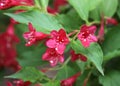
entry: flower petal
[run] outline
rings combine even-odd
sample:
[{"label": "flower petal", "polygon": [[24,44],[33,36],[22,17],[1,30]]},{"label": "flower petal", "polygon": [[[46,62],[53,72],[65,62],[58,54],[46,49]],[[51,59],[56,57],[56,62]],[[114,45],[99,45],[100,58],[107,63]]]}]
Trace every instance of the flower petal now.
[{"label": "flower petal", "polygon": [[49,39],[46,43],[47,47],[51,48],[55,48],[56,46],[56,41],[53,39]]}]

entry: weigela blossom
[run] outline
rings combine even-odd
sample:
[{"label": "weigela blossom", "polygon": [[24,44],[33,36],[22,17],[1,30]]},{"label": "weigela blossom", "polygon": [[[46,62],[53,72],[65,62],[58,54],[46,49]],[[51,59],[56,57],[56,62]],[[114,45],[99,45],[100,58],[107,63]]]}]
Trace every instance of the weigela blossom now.
[{"label": "weigela blossom", "polygon": [[24,45],[29,46],[33,45],[36,41],[39,41],[46,38],[46,37],[49,35],[41,32],[36,32],[35,28],[33,27],[31,23],[29,23],[28,27],[29,25],[29,32],[25,32],[23,35],[23,36],[25,39],[27,43]]},{"label": "weigela blossom", "polygon": [[92,25],[93,26],[82,25],[81,30],[80,28],[80,33],[78,34],[78,38],[81,42],[84,47],[89,47],[92,41],[93,42],[97,42],[97,38],[94,34],[96,30],[96,26]]},{"label": "weigela blossom", "polygon": [[2,10],[10,8],[15,6],[26,5],[32,5],[33,4],[33,0],[0,0],[0,10]]},{"label": "weigela blossom", "polygon": [[112,18],[107,18],[106,20],[106,24],[109,25],[118,25],[118,21],[116,19]]},{"label": "weigela blossom", "polygon": [[[27,81],[25,82],[21,80],[17,80],[13,82],[15,85],[16,86],[30,86],[31,84],[31,82]],[[11,82],[7,82],[7,86],[14,86]]]},{"label": "weigela blossom", "polygon": [[73,61],[73,62],[79,59],[84,62],[88,61],[87,60],[87,59],[84,55],[80,54],[76,54],[74,50],[71,50],[70,54],[71,52],[71,61]]},{"label": "weigela blossom", "polygon": [[67,0],[54,0],[54,4],[53,2],[54,6],[54,8],[58,13],[59,11],[60,6],[63,6],[67,4]]},{"label": "weigela blossom", "polygon": [[57,11],[55,9],[48,6],[47,9],[48,13],[56,15],[54,14],[57,14]]},{"label": "weigela blossom", "polygon": [[51,37],[46,43],[47,47],[52,48],[53,48],[58,52],[56,53],[63,54],[64,50],[65,50],[66,46],[69,42],[69,40],[67,36],[65,31],[62,29],[61,28],[58,32],[55,30],[54,30],[50,33]]},{"label": "weigela blossom", "polygon": [[16,55],[17,55],[15,47],[16,43],[20,42],[19,41],[19,39],[14,33],[14,26],[11,22],[10,25],[8,27],[6,32],[0,34],[0,67],[11,67],[15,69],[15,70],[19,70],[20,67],[19,66],[18,62],[16,60]]},{"label": "weigela blossom", "polygon": [[78,77],[79,77],[81,73],[79,71],[78,73],[69,78],[66,79],[61,81],[61,86],[73,86],[73,85]]},{"label": "weigela blossom", "polygon": [[57,51],[53,48],[48,48],[44,54],[43,53],[42,59],[48,61],[49,61],[50,65],[52,66],[56,66],[56,65],[58,62],[63,63],[64,61],[64,56],[56,52]]}]

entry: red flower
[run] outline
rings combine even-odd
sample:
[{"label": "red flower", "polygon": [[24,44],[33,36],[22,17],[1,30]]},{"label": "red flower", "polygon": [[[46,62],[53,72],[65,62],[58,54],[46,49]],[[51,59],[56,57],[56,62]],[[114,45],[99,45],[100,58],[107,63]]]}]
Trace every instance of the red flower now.
[{"label": "red flower", "polygon": [[61,81],[61,86],[73,86],[73,85],[75,82],[78,76],[80,76],[80,72],[67,79]]},{"label": "red flower", "polygon": [[48,48],[44,54],[43,53],[42,59],[48,61],[49,61],[51,66],[55,66],[58,62],[63,63],[64,61],[64,56],[56,52],[56,50],[52,48]]},{"label": "red flower", "polygon": [[56,53],[63,54],[64,50],[65,50],[66,46],[69,42],[69,40],[67,36],[65,31],[62,29],[61,28],[58,32],[54,30],[51,32],[51,37],[46,43],[46,45],[50,48],[56,48],[54,49],[58,52]]},{"label": "red flower", "polygon": [[[15,83],[15,86],[30,86],[31,84],[31,82],[27,81],[25,82],[21,80],[17,80],[17,81],[12,82]],[[11,82],[7,82],[7,86],[13,86]]]},{"label": "red flower", "polygon": [[98,33],[98,39],[101,43],[104,39],[104,33],[105,35],[104,28],[104,16],[102,16],[101,24],[100,29]]},{"label": "red flower", "polygon": [[54,0],[54,9],[58,12],[59,11],[59,7],[62,6],[66,5],[67,4],[67,0]]},{"label": "red flower", "polygon": [[26,5],[32,5],[33,4],[33,0],[0,0],[0,10],[2,10],[10,8],[15,6]]},{"label": "red flower", "polygon": [[94,34],[96,30],[96,26],[91,26],[83,25],[80,30],[80,33],[78,34],[78,38],[81,42],[84,47],[89,47],[91,42],[97,42],[97,38]]},{"label": "red flower", "polygon": [[16,60],[16,55],[17,55],[15,47],[15,44],[19,42],[19,40],[15,34],[14,33],[14,24],[10,23],[10,24],[7,29],[7,31],[1,34],[0,35],[0,66],[3,67],[11,67],[15,69],[15,70],[19,69],[18,66],[19,65]]},{"label": "red flower", "polygon": [[107,18],[106,20],[106,24],[109,25],[118,25],[118,21],[116,19],[112,18]]},{"label": "red flower", "polygon": [[70,54],[71,52],[71,61],[75,61],[79,59],[84,62],[88,61],[87,60],[87,59],[84,55],[80,54],[76,54],[74,50],[71,50]]},{"label": "red flower", "polygon": [[25,32],[23,35],[23,36],[26,40],[27,41],[26,46],[30,46],[35,43],[35,42],[39,40],[39,41],[46,38],[48,35],[41,32],[36,32],[36,31],[33,27],[31,23],[29,23],[28,27],[29,25],[29,32]]},{"label": "red flower", "polygon": [[48,13],[55,14],[57,14],[57,11],[54,9],[48,6],[47,9]]}]

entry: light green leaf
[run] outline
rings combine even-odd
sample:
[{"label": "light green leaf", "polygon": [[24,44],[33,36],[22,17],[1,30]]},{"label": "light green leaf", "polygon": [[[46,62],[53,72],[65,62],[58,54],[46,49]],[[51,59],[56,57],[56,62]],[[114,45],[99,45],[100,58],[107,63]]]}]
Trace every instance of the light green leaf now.
[{"label": "light green leaf", "polygon": [[56,79],[59,80],[65,79],[71,76],[72,74],[73,76],[76,72],[77,71],[72,68],[72,67],[65,65],[67,66],[63,66],[65,67],[58,71],[58,72],[56,76]]},{"label": "light green leaf", "polygon": [[87,3],[88,1],[89,9],[90,11],[96,8],[102,1],[103,0],[88,0]]},{"label": "light green leaf", "polygon": [[100,72],[100,73],[104,75],[103,72],[102,67],[103,57],[103,53],[100,47],[97,43],[93,43],[89,46],[91,47],[85,48],[83,47],[79,40],[75,41],[72,41],[71,44],[72,49],[73,47],[73,51],[74,49],[76,53],[80,53],[84,55],[91,61],[92,61],[97,68]]},{"label": "light green leaf", "polygon": [[52,81],[45,84],[42,84],[42,86],[60,86],[60,81]]},{"label": "light green leaf", "polygon": [[104,86],[120,86],[120,80],[119,82],[120,78],[120,72],[118,71],[113,71],[109,73],[104,76],[100,76],[99,78],[99,82]]},{"label": "light green leaf", "polygon": [[33,67],[25,67],[21,69],[21,70],[14,74],[9,76],[6,76],[6,78],[10,78],[21,79],[25,81],[29,81],[33,83],[39,80],[43,80],[42,79],[45,75],[41,72],[35,68]]},{"label": "light green leaf", "polygon": [[46,10],[47,12],[47,8],[49,1],[49,0],[40,0],[42,9]]},{"label": "light green leaf", "polygon": [[96,8],[98,4],[99,5],[101,1],[102,0],[68,0],[68,1],[75,9],[78,13],[81,18],[87,22],[88,22],[89,12],[90,11]]},{"label": "light green leaf", "polygon": [[68,0],[68,1],[74,8],[78,13],[81,18],[86,21],[88,21],[89,7],[87,3],[87,0]]},{"label": "light green leaf", "polygon": [[100,6],[101,12],[102,13],[106,16],[108,17],[112,17],[115,13],[117,9],[118,4],[118,0],[102,0],[102,2]]},{"label": "light green leaf", "polygon": [[41,31],[46,33],[52,30],[59,30],[61,27],[62,29],[62,27],[56,19],[55,17],[49,14],[41,12],[38,10],[34,10],[30,11],[18,14],[6,13],[5,14],[11,17],[17,21],[21,23],[28,24],[28,22],[31,22],[33,25],[37,30],[37,31]]}]

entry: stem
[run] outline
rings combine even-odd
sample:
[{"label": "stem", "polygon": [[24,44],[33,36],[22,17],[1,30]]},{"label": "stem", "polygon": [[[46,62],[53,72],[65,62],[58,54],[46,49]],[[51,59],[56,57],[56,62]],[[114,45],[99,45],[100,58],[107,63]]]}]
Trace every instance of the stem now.
[{"label": "stem", "polygon": [[79,31],[80,30],[74,30],[74,31],[68,34],[68,37],[73,35]]},{"label": "stem", "polygon": [[77,37],[79,33],[78,31],[77,33],[73,38],[74,41]]},{"label": "stem", "polygon": [[35,2],[35,6],[40,9],[41,9],[41,7],[39,1],[40,0],[34,0]]},{"label": "stem", "polygon": [[91,70],[88,74],[87,78],[84,80],[83,86],[87,86],[87,83],[92,73],[92,72]]},{"label": "stem", "polygon": [[93,21],[93,22],[86,24],[89,26],[93,25],[94,24],[100,24],[100,21]]}]

